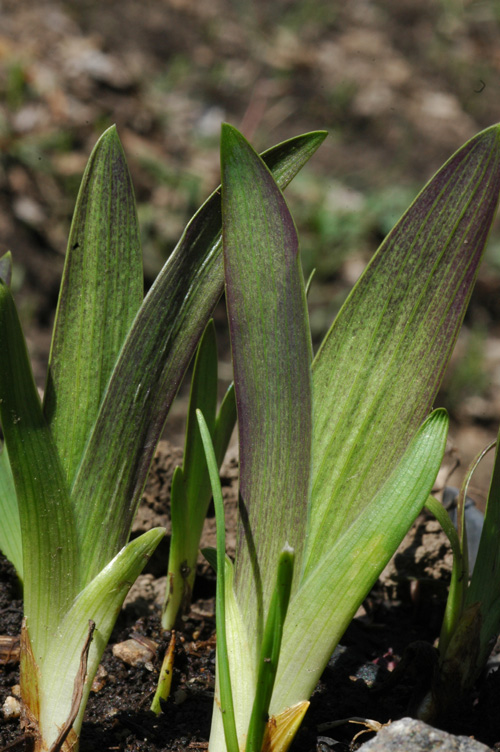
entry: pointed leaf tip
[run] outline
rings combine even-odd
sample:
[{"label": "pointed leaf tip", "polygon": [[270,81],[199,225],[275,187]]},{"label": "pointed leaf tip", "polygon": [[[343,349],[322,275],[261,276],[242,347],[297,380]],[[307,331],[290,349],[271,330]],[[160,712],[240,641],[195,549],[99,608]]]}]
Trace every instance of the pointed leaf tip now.
[{"label": "pointed leaf tip", "polygon": [[117,127],[116,123],[114,123],[106,129],[103,133],[102,136],[114,136],[118,138],[118,134]]},{"label": "pointed leaf tip", "polygon": [[116,124],[113,124],[104,131],[98,139],[94,148],[94,155],[99,148],[107,147],[111,148],[116,145],[123,151],[123,148],[119,137],[117,128]]},{"label": "pointed leaf tip", "polygon": [[245,149],[252,150],[248,142],[242,134],[232,125],[224,123],[221,129],[221,145],[220,143],[221,160],[222,164],[226,163],[233,156],[235,149]]}]

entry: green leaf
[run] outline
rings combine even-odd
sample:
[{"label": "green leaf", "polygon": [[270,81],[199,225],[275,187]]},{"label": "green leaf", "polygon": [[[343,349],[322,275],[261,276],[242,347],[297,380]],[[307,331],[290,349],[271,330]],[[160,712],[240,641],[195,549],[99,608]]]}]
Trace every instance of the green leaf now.
[{"label": "green leaf", "polygon": [[45,421],[30,366],[24,339],[11,292],[4,282],[0,281],[0,416],[17,496],[23,544],[24,609],[35,657],[43,655],[61,618],[78,589],[78,561],[74,520],[62,469],[50,429]]},{"label": "green leaf", "polygon": [[283,197],[265,164],[236,130],[226,124],[222,130],[221,147],[224,261],[238,419],[240,453],[240,521],[235,568],[235,584],[237,597],[248,624],[250,638],[259,648],[262,638],[265,615],[269,606],[280,552],[287,541],[297,552],[298,561],[304,544],[309,477],[311,425],[310,362],[310,341],[304,285],[295,228]]},{"label": "green leaf", "polygon": [[214,428],[214,447],[219,468],[224,459],[234,427],[236,423],[237,415],[236,401],[235,396],[234,383],[231,383],[227,390],[220,407],[216,420]]},{"label": "green leaf", "polygon": [[259,660],[256,691],[252,709],[245,752],[261,752],[265,729],[269,718],[269,708],[278,667],[284,625],[288,607],[292,584],[294,564],[294,552],[286,545],[279,558],[275,589],[271,601],[263,637]]},{"label": "green leaf", "polygon": [[217,636],[217,670],[220,694],[220,708],[223,719],[224,735],[228,752],[238,752],[239,748],[236,729],[231,676],[228,651],[226,612],[226,587],[225,576],[226,570],[224,506],[217,462],[209,429],[201,411],[197,409],[196,413],[206,458],[214,502],[216,521],[217,563],[216,612]]},{"label": "green leaf", "polygon": [[7,448],[4,444],[0,449],[0,515],[2,522],[0,526],[0,549],[13,564],[21,581],[23,577],[22,544],[22,538],[16,492],[8,455]]},{"label": "green leaf", "polygon": [[271,705],[271,714],[278,714],[284,709],[309,698],[327,662],[358,607],[395,551],[429,496],[444,454],[449,420],[444,410],[436,410],[426,421],[413,439],[391,475],[365,508],[363,514],[356,517],[304,580],[290,602],[283,640],[277,679]]},{"label": "green leaf", "polygon": [[176,622],[185,605],[190,603],[192,589],[195,573],[196,557],[194,563],[188,561],[190,549],[190,523],[183,471],[181,467],[177,466],[174,471],[171,487],[171,533],[167,577],[167,588],[162,616],[162,629],[171,630],[175,628]]},{"label": "green leaf", "polygon": [[425,506],[439,522],[450,543],[453,554],[452,574],[448,597],[439,640],[439,654],[443,657],[462,610],[468,581],[467,564],[463,556],[460,539],[447,511],[439,501],[430,495],[426,502]]},{"label": "green leaf", "polygon": [[211,434],[214,430],[216,416],[218,373],[215,327],[212,318],[208,323],[199,344],[196,355],[192,378],[187,419],[183,467],[186,496],[189,504],[188,516],[192,525],[197,529],[191,533],[198,549],[199,536],[211,495],[211,490],[203,445],[196,414],[197,409],[201,410]]},{"label": "green leaf", "polygon": [[165,534],[164,528],[154,528],[131,542],[119,552],[106,568],[93,579],[79,595],[52,636],[49,649],[41,664],[39,691],[40,707],[40,726],[45,743],[50,744],[69,715],[73,692],[73,688],[83,646],[88,633],[89,619],[96,624],[88,657],[85,685],[78,715],[74,725],[75,731],[79,734],[86,702],[94,676],[124,600],[130,588]]},{"label": "green leaf", "polygon": [[114,125],[104,133],[97,143],[88,162],[79,193],[70,233],[55,322],[44,401],[44,413],[50,425],[68,481],[71,486],[91,430],[94,425],[105,389],[125,337],[142,302],[143,292],[142,258],[133,189],[126,160]]},{"label": "green leaf", "polygon": [[206,547],[201,549],[201,553],[205,558],[211,567],[214,569],[215,573],[217,573],[217,553],[216,548],[210,547]]},{"label": "green leaf", "polygon": [[[151,289],[139,311],[122,350],[103,399],[98,418],[81,463],[71,496],[78,501],[77,527],[85,549],[93,552],[88,556],[86,578],[92,578],[127,539],[157,443],[170,406],[198,341],[223,288],[223,276],[220,235],[221,230],[220,193],[217,189],[190,222],[179,243]],[[283,188],[324,141],[325,134],[320,132],[304,135],[279,145],[265,154],[265,158]],[[108,534],[95,541],[95,530],[105,529]]]},{"label": "green leaf", "polygon": [[[234,592],[234,566],[226,555],[225,564],[225,609],[227,652],[231,676],[236,677],[232,684],[233,703],[237,733],[240,749],[245,748],[248,727],[256,689],[256,658],[248,638],[246,624]],[[224,734],[223,723],[223,715],[220,711],[221,705],[220,701],[219,672],[216,676],[214,711],[212,717],[212,725],[210,735],[210,749],[227,751]]]},{"label": "green leaf", "polygon": [[214,323],[210,319],[198,346],[193,371],[188,411],[181,484],[174,474],[171,493],[172,533],[169,555],[168,574],[168,586],[164,611],[162,617],[162,627],[167,630],[174,628],[179,615],[189,605],[196,572],[196,562],[203,525],[212,494],[203,445],[195,410],[200,409],[206,419],[210,431],[213,435],[218,467],[221,463],[236,419],[234,396],[229,390],[221,407],[221,411],[216,421],[216,411],[218,378],[216,337]]},{"label": "green leaf", "polygon": [[480,133],[459,150],[431,180],[382,244],[341,310],[313,362],[313,459],[310,526],[308,533],[306,573],[315,567],[354,519],[365,514],[365,508],[397,464],[412,435],[430,409],[454,345],[467,306],[496,208],[500,187],[500,126],[495,126]]},{"label": "green leaf", "polygon": [[431,495],[426,501],[425,506],[428,511],[432,513],[441,526],[449,541],[453,554],[454,559],[462,563],[460,569],[461,577],[466,576],[466,567],[464,566],[459,537],[457,531],[450,518],[448,512],[438,500]]},{"label": "green leaf", "polygon": [[479,603],[479,619],[480,629],[478,653],[475,663],[470,674],[466,679],[467,686],[471,686],[485,663],[491,651],[494,639],[500,630],[500,560],[499,551],[500,529],[500,432],[497,441],[494,465],[485,512],[484,523],[477,556],[470,584],[466,596],[466,607]]}]

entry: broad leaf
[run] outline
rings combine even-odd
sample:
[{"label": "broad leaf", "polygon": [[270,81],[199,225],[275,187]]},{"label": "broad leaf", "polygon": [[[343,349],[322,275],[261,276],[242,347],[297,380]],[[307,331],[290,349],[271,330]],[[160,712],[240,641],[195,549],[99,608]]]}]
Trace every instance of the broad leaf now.
[{"label": "broad leaf", "polygon": [[364,510],[399,460],[409,440],[430,409],[462,323],[495,211],[500,189],[500,128],[495,126],[480,133],[457,152],[432,179],[382,244],[338,315],[313,363],[313,459],[311,512],[308,539],[307,572],[323,559],[339,536]]},{"label": "broad leaf", "polygon": [[392,556],[426,501],[438,472],[445,449],[448,426],[448,419],[445,410],[436,410],[421,427],[391,475],[359,516],[345,529],[309,576],[304,579],[289,606],[277,679],[271,705],[271,713],[279,713],[285,708],[310,697],[326,663],[357,609]]},{"label": "broad leaf", "polygon": [[142,258],[132,183],[119,139],[114,126],[104,133],[97,143],[87,165],[80,189],[71,227],[55,322],[44,401],[44,413],[50,425],[69,484],[73,481],[84,448],[96,419],[104,391],[124,340],[143,299]]},{"label": "broad leaf", "polygon": [[33,627],[32,645],[36,658],[44,654],[58,623],[77,591],[78,565],[75,526],[63,472],[50,430],[44,418],[40,401],[31,370],[24,340],[11,292],[4,282],[0,281],[0,416],[18,501],[23,544],[24,608],[29,630]]},{"label": "broad leaf", "polygon": [[0,549],[15,567],[21,581],[23,576],[22,545],[21,527],[15,487],[8,456],[7,448],[4,444],[0,449],[0,513],[1,517],[0,530]]},{"label": "broad leaf", "polygon": [[258,650],[281,551],[287,542],[296,550],[298,561],[304,542],[309,478],[311,433],[310,340],[306,300],[296,231],[284,199],[266,165],[237,131],[226,124],[222,131],[221,148],[224,257],[228,314],[230,329],[240,448],[240,514],[235,571],[237,597],[248,624],[253,650]]},{"label": "broad leaf", "polygon": [[73,694],[73,688],[82,650],[88,631],[90,619],[96,624],[89,652],[81,708],[74,726],[79,733],[86,701],[92,681],[126,595],[165,534],[163,528],[154,528],[126,545],[98,576],[92,580],[79,595],[61,623],[51,641],[50,649],[41,665],[42,680],[39,684],[40,722],[44,740],[50,743],[50,734],[55,734],[58,727],[62,727],[69,713]]},{"label": "broad leaf", "polygon": [[[91,578],[108,563],[110,552],[117,552],[127,539],[157,442],[164,424],[168,410],[198,341],[223,288],[223,276],[220,235],[221,228],[220,193],[217,189],[189,223],[178,245],[145,299],[122,350],[104,397],[96,424],[86,449],[73,489],[73,495],[79,506],[77,528],[84,548],[93,552],[88,558],[86,578]],[[278,146],[266,153],[265,157],[280,185],[284,187],[318,148],[326,135],[320,132],[299,137]],[[95,530],[104,527],[110,534],[96,542]]]}]

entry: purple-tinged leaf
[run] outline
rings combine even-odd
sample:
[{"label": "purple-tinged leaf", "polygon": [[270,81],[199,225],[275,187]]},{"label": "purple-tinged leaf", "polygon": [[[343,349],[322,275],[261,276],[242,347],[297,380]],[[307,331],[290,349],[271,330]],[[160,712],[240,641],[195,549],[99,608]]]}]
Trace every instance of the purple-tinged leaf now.
[{"label": "purple-tinged leaf", "polygon": [[241,135],[232,127],[224,125],[221,139],[223,235],[226,293],[232,350],[240,445],[240,511],[235,576],[236,593],[254,645],[260,645],[265,615],[269,604],[280,553],[287,542],[300,554],[304,543],[308,495],[311,431],[310,342],[306,300],[295,227],[283,197],[267,167]]},{"label": "purple-tinged leaf", "polygon": [[361,514],[397,464],[415,431],[429,412],[461,326],[496,208],[500,189],[500,126],[494,126],[479,134],[460,149],[431,180],[382,244],[341,310],[314,361],[313,366],[313,461],[311,510],[306,573],[315,567],[336,541]]},{"label": "purple-tinged leaf", "polygon": [[[126,542],[155,449],[170,406],[208,319],[223,290],[223,270],[221,254],[221,229],[220,192],[218,188],[188,224],[180,241],[144,301],[126,340],[106,391],[95,427],[89,441],[73,487],[74,498],[78,500],[78,531],[81,538],[92,550],[87,563],[87,578],[93,577]],[[318,132],[297,137],[271,149],[264,156],[280,185],[285,187],[321,144],[326,134]],[[97,540],[94,532],[104,526],[108,533]]]}]

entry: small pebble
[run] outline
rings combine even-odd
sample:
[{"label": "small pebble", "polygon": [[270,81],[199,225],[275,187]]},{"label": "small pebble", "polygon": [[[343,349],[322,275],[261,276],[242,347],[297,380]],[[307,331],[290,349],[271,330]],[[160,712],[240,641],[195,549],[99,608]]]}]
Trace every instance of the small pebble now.
[{"label": "small pebble", "polygon": [[120,659],[127,664],[136,667],[145,665],[153,659],[155,653],[151,649],[133,639],[130,639],[114,645],[112,651],[114,656]]},{"label": "small pebble", "polygon": [[3,715],[6,720],[12,719],[19,718],[21,714],[21,704],[19,700],[15,697],[11,696],[7,696],[4,702],[2,707]]},{"label": "small pebble", "polygon": [[95,676],[92,683],[91,691],[95,693],[99,692],[106,684],[108,676],[106,669],[101,665],[99,665]]}]

